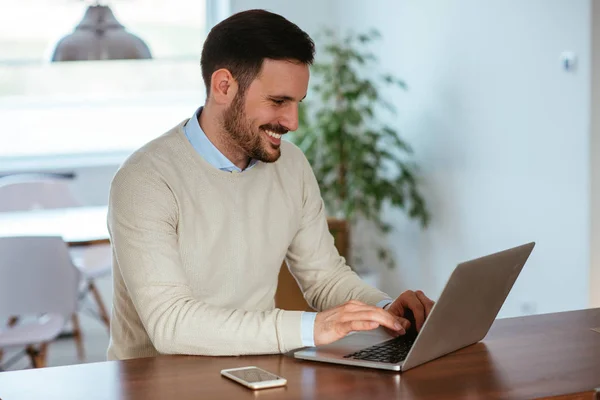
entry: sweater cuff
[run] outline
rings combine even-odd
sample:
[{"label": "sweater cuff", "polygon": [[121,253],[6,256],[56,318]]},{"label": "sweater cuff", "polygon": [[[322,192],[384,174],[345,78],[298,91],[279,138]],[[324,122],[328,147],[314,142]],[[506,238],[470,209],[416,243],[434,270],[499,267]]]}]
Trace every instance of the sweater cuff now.
[{"label": "sweater cuff", "polygon": [[302,324],[302,317],[303,311],[288,311],[280,310],[279,317],[277,323],[277,337],[279,344],[279,350],[282,354],[296,349],[304,347],[301,334]]}]

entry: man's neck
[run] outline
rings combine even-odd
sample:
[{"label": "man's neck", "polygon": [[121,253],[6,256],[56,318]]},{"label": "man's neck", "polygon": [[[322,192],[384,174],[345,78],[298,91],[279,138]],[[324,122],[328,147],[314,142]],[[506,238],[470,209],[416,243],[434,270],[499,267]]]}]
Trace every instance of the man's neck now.
[{"label": "man's neck", "polygon": [[210,141],[221,153],[235,165],[242,170],[246,169],[250,163],[250,159],[240,147],[234,143],[229,136],[224,131],[219,119],[214,115],[214,111],[207,103],[204,107],[198,119],[199,125]]}]

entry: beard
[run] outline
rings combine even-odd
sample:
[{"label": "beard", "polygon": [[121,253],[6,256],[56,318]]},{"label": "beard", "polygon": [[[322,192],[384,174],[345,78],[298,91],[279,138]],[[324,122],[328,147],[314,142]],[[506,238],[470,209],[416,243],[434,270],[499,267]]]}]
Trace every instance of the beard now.
[{"label": "beard", "polygon": [[269,124],[261,125],[258,129],[258,131],[254,131],[251,124],[246,115],[244,109],[244,102],[245,96],[238,92],[231,105],[223,114],[223,126],[224,130],[229,136],[236,147],[241,148],[250,159],[255,159],[263,162],[270,163],[277,161],[281,154],[280,146],[275,145],[266,139],[264,130],[266,129],[283,135],[289,131],[282,126]]}]

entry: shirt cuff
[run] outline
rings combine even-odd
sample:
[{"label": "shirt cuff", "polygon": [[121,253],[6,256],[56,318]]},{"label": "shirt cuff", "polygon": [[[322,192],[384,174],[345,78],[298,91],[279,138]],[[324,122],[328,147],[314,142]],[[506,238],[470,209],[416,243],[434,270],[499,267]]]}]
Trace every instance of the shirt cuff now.
[{"label": "shirt cuff", "polygon": [[315,346],[314,339],[314,326],[317,313],[315,312],[303,312],[301,318],[301,335],[303,346],[313,347]]},{"label": "shirt cuff", "polygon": [[393,300],[385,299],[380,301],[375,305],[378,307],[386,309],[385,308],[385,307],[393,302]]}]

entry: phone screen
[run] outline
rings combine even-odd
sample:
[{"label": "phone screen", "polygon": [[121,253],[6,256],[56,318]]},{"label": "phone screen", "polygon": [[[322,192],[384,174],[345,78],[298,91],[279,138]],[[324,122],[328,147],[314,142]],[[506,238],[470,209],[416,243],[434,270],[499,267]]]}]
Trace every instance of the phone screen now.
[{"label": "phone screen", "polygon": [[251,368],[245,369],[232,371],[228,371],[229,374],[236,377],[248,382],[252,383],[275,380],[280,379],[278,376],[258,368]]}]

